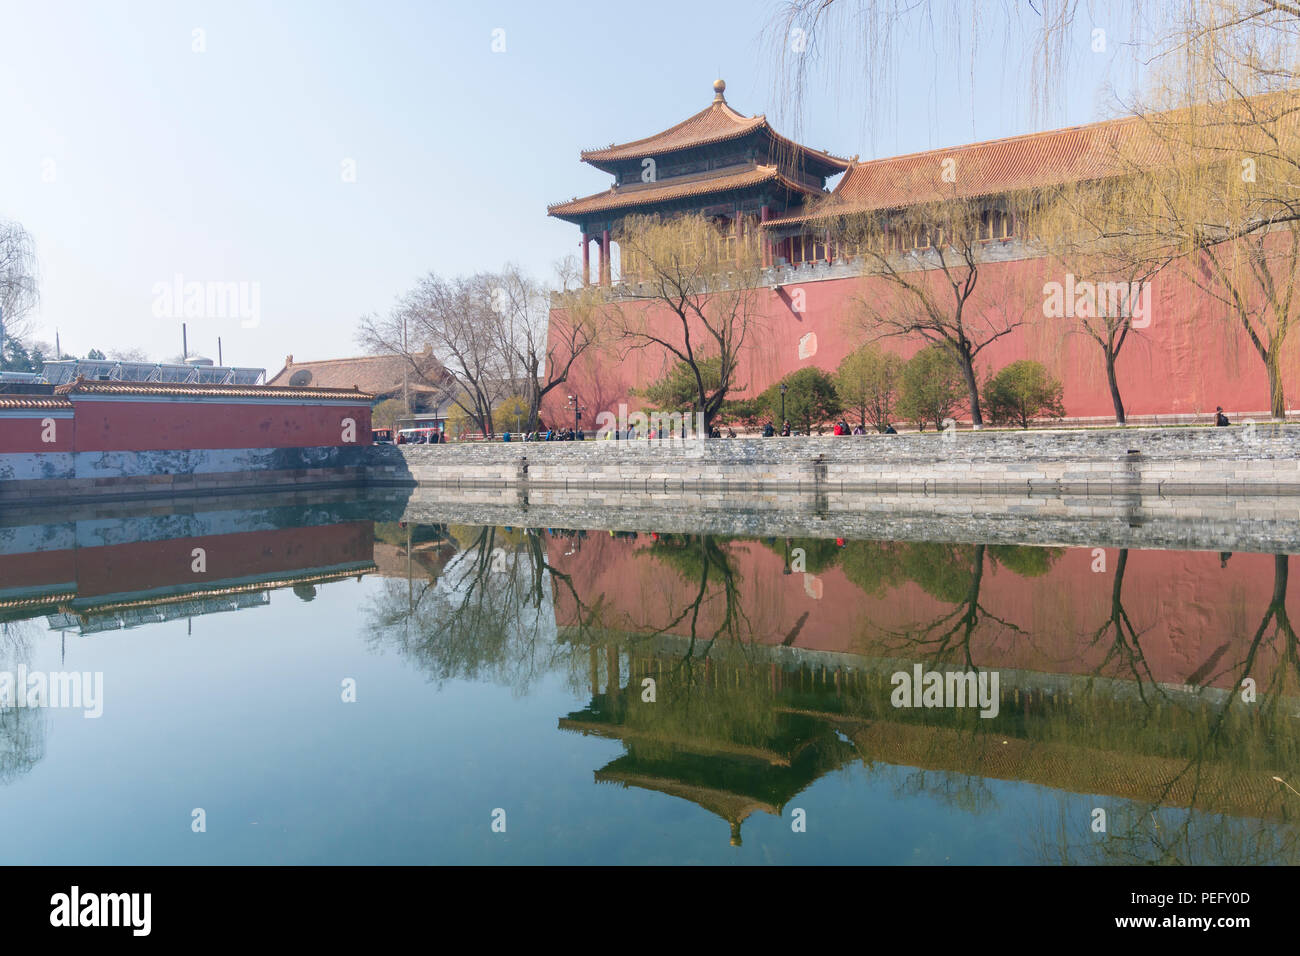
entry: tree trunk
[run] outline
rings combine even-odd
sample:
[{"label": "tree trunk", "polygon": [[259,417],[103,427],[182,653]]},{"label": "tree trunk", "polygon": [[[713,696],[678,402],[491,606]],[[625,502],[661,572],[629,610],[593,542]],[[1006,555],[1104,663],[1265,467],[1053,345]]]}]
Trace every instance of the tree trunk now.
[{"label": "tree trunk", "polygon": [[1271,414],[1272,418],[1279,420],[1285,419],[1286,406],[1278,355],[1279,350],[1277,346],[1273,346],[1267,354],[1266,361],[1270,392]]},{"label": "tree trunk", "polygon": [[1107,378],[1116,417],[1116,423],[1122,425],[1126,424],[1126,412],[1121,397],[1117,382],[1115,366],[1116,357],[1113,351],[1107,350],[1105,354],[1105,359]]},{"label": "tree trunk", "polygon": [[959,360],[962,367],[962,372],[968,389],[970,413],[973,427],[980,428],[983,424],[978,390],[972,358],[964,354],[959,356]]}]

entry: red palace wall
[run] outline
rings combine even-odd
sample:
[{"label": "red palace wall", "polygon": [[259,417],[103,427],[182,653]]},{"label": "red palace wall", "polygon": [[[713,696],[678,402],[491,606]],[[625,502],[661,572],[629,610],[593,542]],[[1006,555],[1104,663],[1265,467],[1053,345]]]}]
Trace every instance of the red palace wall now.
[{"label": "red palace wall", "polygon": [[[27,452],[71,452],[75,450],[75,423],[70,406],[62,409],[1,409],[0,420],[0,455]],[[53,421],[53,432],[50,436],[49,421]],[[55,438],[52,442],[43,440],[47,436]]]},{"label": "red palace wall", "polygon": [[76,451],[329,447],[343,444],[344,419],[355,422],[355,441],[351,444],[368,445],[372,442],[370,405],[315,405],[200,402],[162,402],[74,399],[76,414]]},{"label": "red palace wall", "polygon": [[[1171,268],[1151,281],[1151,318],[1149,327],[1131,333],[1116,364],[1119,385],[1128,413],[1135,416],[1162,414],[1209,415],[1221,404],[1229,413],[1266,415],[1270,405],[1265,367],[1237,321],[1229,319],[1222,305]],[[833,372],[845,356],[867,339],[854,325],[855,300],[886,302],[898,297],[888,279],[855,277],[783,283],[779,292],[760,288],[758,328],[753,329],[737,382],[746,387],[737,397],[754,395],[787,374],[810,364]],[[1073,320],[1043,318],[1044,282],[1065,280],[1065,270],[1041,258],[982,264],[974,303],[981,309],[1018,308],[1028,317],[1028,324],[987,346],[975,360],[980,379],[1020,358],[1040,360],[1063,382],[1067,418],[1110,418],[1114,415],[1099,346],[1083,334],[1069,334]],[[584,355],[574,366],[563,393],[578,395],[587,410],[583,418],[593,424],[599,410],[617,411],[621,401],[635,411],[644,402],[629,398],[629,390],[657,381],[672,363],[657,346],[623,353],[616,341],[601,352]],[[1300,406],[1300,376],[1294,348],[1283,360],[1283,380],[1289,407]],[[648,308],[658,313],[650,320],[673,341],[681,341],[679,320],[662,306],[634,302],[622,308]],[[553,394],[545,409],[546,420],[561,423],[572,420],[563,395]],[[920,342],[884,338],[882,347],[908,358]],[[802,291],[806,309],[798,315],[790,307],[797,289]]]},{"label": "red palace wall", "polygon": [[[274,403],[232,403],[199,398],[176,401],[146,401],[75,397],[69,407],[0,410],[0,455],[24,453],[291,448],[329,447],[372,444],[370,404],[299,404],[288,400]],[[344,420],[354,421],[354,442],[344,442]],[[50,435],[49,420],[53,420],[53,442],[44,440]]]}]

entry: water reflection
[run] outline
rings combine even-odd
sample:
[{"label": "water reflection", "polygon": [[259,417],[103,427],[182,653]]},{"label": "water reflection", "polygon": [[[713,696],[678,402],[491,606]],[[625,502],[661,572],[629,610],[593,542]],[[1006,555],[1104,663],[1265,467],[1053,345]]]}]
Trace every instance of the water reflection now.
[{"label": "water reflection", "polygon": [[398,648],[440,683],[450,679],[488,679],[526,693],[535,678],[554,669],[566,652],[554,642],[555,622],[549,590],[552,577],[539,536],[513,529],[455,526],[380,528],[376,534],[397,542],[399,565],[404,563],[405,575],[387,577],[363,610],[371,642]]},{"label": "water reflection", "polygon": [[[595,770],[595,782],[656,791],[694,802],[727,822],[732,843],[740,843],[742,822],[757,810],[780,817],[794,797],[820,778],[853,762],[892,777],[900,800],[923,794],[975,818],[996,803],[990,781],[1017,781],[1072,795],[1055,819],[1041,819],[1029,853],[1042,862],[1291,862],[1296,860],[1295,801],[1275,780],[1296,766],[1300,664],[1287,606],[1288,556],[1241,555],[1226,567],[1215,554],[923,543],[724,539],[710,536],[476,529],[456,537],[456,575],[445,600],[419,619],[416,641],[402,645],[438,676],[479,674],[474,660],[517,688],[541,669],[560,666],[590,696],[586,706],[560,717],[560,730],[619,740],[625,754]],[[990,721],[967,709],[897,709],[890,704],[891,674],[918,662],[929,668],[995,669],[1002,675],[1002,711]],[[1110,840],[1098,841],[1090,828],[1092,806],[1108,807]],[[391,600],[381,621],[388,632],[405,627],[406,612]],[[544,581],[551,581],[556,644],[549,643]],[[1247,703],[1239,690],[1249,677],[1258,699]],[[646,677],[655,681],[653,701],[646,699]]]},{"label": "water reflection", "polygon": [[[1300,863],[1295,824],[1300,801],[1274,778],[1295,782],[1300,732],[1300,657],[1290,613],[1288,555],[1029,546],[935,541],[901,542],[405,523],[401,502],[337,501],[7,523],[0,527],[0,670],[15,670],[42,629],[81,639],[170,620],[275,606],[288,615],[341,578],[369,577],[355,623],[373,653],[395,650],[438,687],[450,681],[488,682],[531,695],[544,678],[560,674],[577,704],[555,715],[559,733],[617,741],[621,754],[592,762],[594,784],[666,795],[718,817],[719,839],[743,846],[747,819],[787,816],[799,796],[833,774],[876,782],[902,809],[923,806],[968,818],[971,826],[1003,810],[1010,787],[1029,788],[1040,798],[1024,822],[1019,859],[1044,863]],[[914,668],[998,673],[1000,710],[990,719],[971,708],[894,707],[892,675]],[[22,777],[43,758],[48,730],[40,709],[0,707],[0,785]],[[1096,807],[1108,812],[1105,839],[1092,828]]]}]

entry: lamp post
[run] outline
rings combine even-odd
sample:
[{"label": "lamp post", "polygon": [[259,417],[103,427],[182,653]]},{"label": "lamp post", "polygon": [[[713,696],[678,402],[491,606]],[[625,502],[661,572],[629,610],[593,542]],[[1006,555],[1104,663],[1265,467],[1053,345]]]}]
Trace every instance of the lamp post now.
[{"label": "lamp post", "polygon": [[788,386],[784,383],[781,383],[779,387],[781,398],[781,408],[782,430],[786,421],[786,412],[785,399]]},{"label": "lamp post", "polygon": [[570,394],[568,397],[568,405],[572,407],[574,411],[574,428],[575,438],[578,428],[582,409],[576,396]]}]

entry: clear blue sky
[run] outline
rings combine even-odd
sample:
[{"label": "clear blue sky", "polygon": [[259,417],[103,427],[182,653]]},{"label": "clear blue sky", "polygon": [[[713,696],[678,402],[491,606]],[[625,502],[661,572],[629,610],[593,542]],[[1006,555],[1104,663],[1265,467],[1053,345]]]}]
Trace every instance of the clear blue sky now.
[{"label": "clear blue sky", "polygon": [[[476,2],[203,2],[0,0],[0,217],[19,220],[38,241],[43,291],[34,337],[52,342],[57,327],[66,353],[134,347],[160,359],[180,353],[180,320],[153,316],[154,285],[174,279],[259,283],[261,318],[255,329],[230,318],[190,320],[190,351],[214,356],[221,335],[226,362],[278,370],[286,353],[304,360],[355,355],[354,328],[360,314],[384,310],[424,272],[467,273],[515,260],[541,277],[578,246],[575,227],[546,217],[546,204],[606,188],[610,178],[577,162],[580,149],[649,135],[706,106],[719,74],[735,109],[779,118],[776,71],[762,38],[774,4],[760,0],[658,0],[654,3]],[[845,155],[887,155],[1030,131],[1043,123],[1032,116],[1023,63],[1008,57],[1000,34],[979,58],[937,51],[924,35],[900,40],[900,80],[868,129],[859,96],[846,99],[815,83],[798,122],[804,142]],[[1077,44],[1085,50],[1092,25],[1108,28],[1110,47],[1069,74],[1051,126],[1088,122],[1114,109],[1104,84],[1116,82],[1125,25],[1085,14]],[[505,30],[505,53],[491,51],[494,29]],[[979,1],[985,19],[1000,16],[1001,4]],[[356,163],[356,182],[343,182],[342,163]],[[193,52],[195,29],[204,30],[205,52]]]}]

